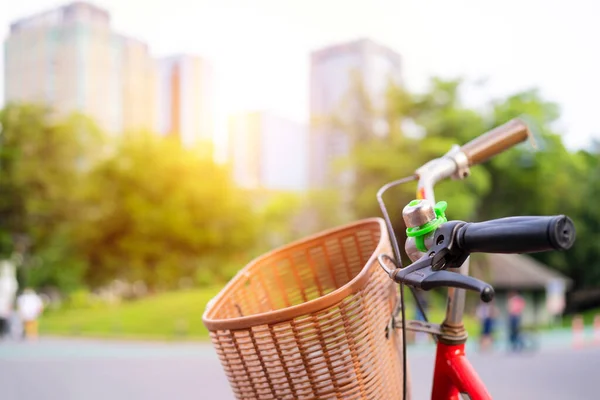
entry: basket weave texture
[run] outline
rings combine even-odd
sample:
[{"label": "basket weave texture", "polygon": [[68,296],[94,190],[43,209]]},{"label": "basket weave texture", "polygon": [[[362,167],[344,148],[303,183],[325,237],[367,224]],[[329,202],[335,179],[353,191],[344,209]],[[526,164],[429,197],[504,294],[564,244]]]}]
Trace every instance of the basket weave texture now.
[{"label": "basket weave texture", "polygon": [[389,253],[389,239],[382,218],[370,218],[320,233],[263,255],[245,266],[207,306],[203,319],[235,396],[239,399],[402,399],[402,354],[401,337],[396,330],[386,339],[385,330],[397,299],[396,286],[381,269],[377,260],[378,253]]}]

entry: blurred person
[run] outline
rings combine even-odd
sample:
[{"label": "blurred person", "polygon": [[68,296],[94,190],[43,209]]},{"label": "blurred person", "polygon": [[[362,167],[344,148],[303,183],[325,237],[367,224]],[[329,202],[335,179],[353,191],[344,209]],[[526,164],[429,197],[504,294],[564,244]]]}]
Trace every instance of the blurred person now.
[{"label": "blurred person", "polygon": [[15,274],[15,268],[9,261],[2,261],[0,264],[0,339],[4,338],[10,331],[10,324],[15,298],[18,288],[18,283]]},{"label": "blurred person", "polygon": [[17,298],[18,311],[24,326],[24,334],[26,339],[37,339],[38,335],[38,318],[41,314],[43,310],[43,302],[40,296],[31,288],[25,288],[22,294]]},{"label": "blurred person", "polygon": [[494,339],[495,322],[499,314],[499,311],[495,304],[494,299],[488,303],[483,302],[477,307],[476,314],[481,324],[480,343],[480,350],[485,351],[492,347],[493,347]]},{"label": "blurred person", "polygon": [[521,318],[526,305],[525,301],[521,295],[516,291],[513,291],[509,293],[507,308],[509,319],[509,334],[510,348],[514,351],[521,351],[524,346],[521,328]]}]

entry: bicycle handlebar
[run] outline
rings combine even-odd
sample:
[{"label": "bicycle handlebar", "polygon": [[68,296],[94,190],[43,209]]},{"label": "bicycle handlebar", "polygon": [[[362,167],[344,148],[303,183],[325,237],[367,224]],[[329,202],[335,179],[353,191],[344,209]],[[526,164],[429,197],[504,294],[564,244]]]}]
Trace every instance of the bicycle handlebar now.
[{"label": "bicycle handlebar", "polygon": [[515,145],[524,141],[530,136],[530,132],[526,124],[521,119],[514,119],[483,134],[464,145],[460,149],[466,156],[470,165],[479,164],[502,152]]},{"label": "bicycle handlebar", "polygon": [[572,247],[575,240],[575,228],[571,219],[563,214],[556,216],[532,216],[503,218],[476,223],[466,223],[462,221],[451,221],[442,223],[434,232],[432,240],[433,245],[427,248],[427,253],[407,267],[389,270],[384,267],[384,261],[380,256],[379,261],[383,268],[394,281],[425,290],[429,290],[439,287],[451,287],[478,291],[482,300],[488,302],[494,297],[494,290],[489,284],[467,275],[459,274],[447,270],[461,267],[471,253],[533,253],[554,250],[566,250]]},{"label": "bicycle handlebar", "polygon": [[458,228],[456,235],[457,244],[460,249],[467,252],[498,253],[533,253],[554,250],[564,251],[570,249],[574,242],[576,234],[573,222],[570,218],[564,215],[555,216],[536,216],[503,218],[477,223],[467,223]]}]

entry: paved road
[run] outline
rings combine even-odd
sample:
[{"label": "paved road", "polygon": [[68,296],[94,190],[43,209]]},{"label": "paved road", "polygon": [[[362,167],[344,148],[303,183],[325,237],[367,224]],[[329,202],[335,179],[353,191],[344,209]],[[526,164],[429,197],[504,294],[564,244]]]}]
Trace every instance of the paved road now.
[{"label": "paved road", "polygon": [[[200,344],[135,343],[74,340],[43,339],[36,343],[22,343],[6,342],[0,343],[0,399],[5,400],[84,400],[187,399],[232,399],[229,388],[216,357],[209,346]],[[600,368],[600,347],[576,350],[552,348],[533,355],[509,355],[502,353],[486,355],[471,354],[470,359],[496,399],[598,399],[598,372]],[[434,355],[424,350],[413,350],[410,357],[414,380],[415,400],[428,398]]]}]

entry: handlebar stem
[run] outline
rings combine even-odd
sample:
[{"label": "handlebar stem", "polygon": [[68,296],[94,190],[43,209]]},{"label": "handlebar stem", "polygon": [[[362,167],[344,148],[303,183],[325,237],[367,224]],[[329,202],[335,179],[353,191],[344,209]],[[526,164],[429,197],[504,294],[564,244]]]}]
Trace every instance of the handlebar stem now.
[{"label": "handlebar stem", "polygon": [[[466,154],[461,151],[459,145],[454,145],[448,153],[441,157],[433,160],[425,164],[416,171],[418,178],[418,197],[425,199],[435,205],[435,196],[434,187],[437,182],[447,178],[459,179],[463,179],[469,176],[470,172],[469,167],[469,162]],[[449,287],[447,297],[446,316],[442,325],[442,331],[448,330],[449,334],[445,340],[455,342],[457,337],[466,339],[466,335],[456,333],[457,330],[464,331],[463,318],[466,294],[466,290],[462,289]],[[465,275],[469,274],[470,257],[458,268],[448,270]],[[409,252],[407,248],[407,252],[413,262],[424,254],[417,251]],[[405,247],[411,249],[414,243],[410,243],[408,238]],[[439,339],[444,339],[443,334]]]}]

